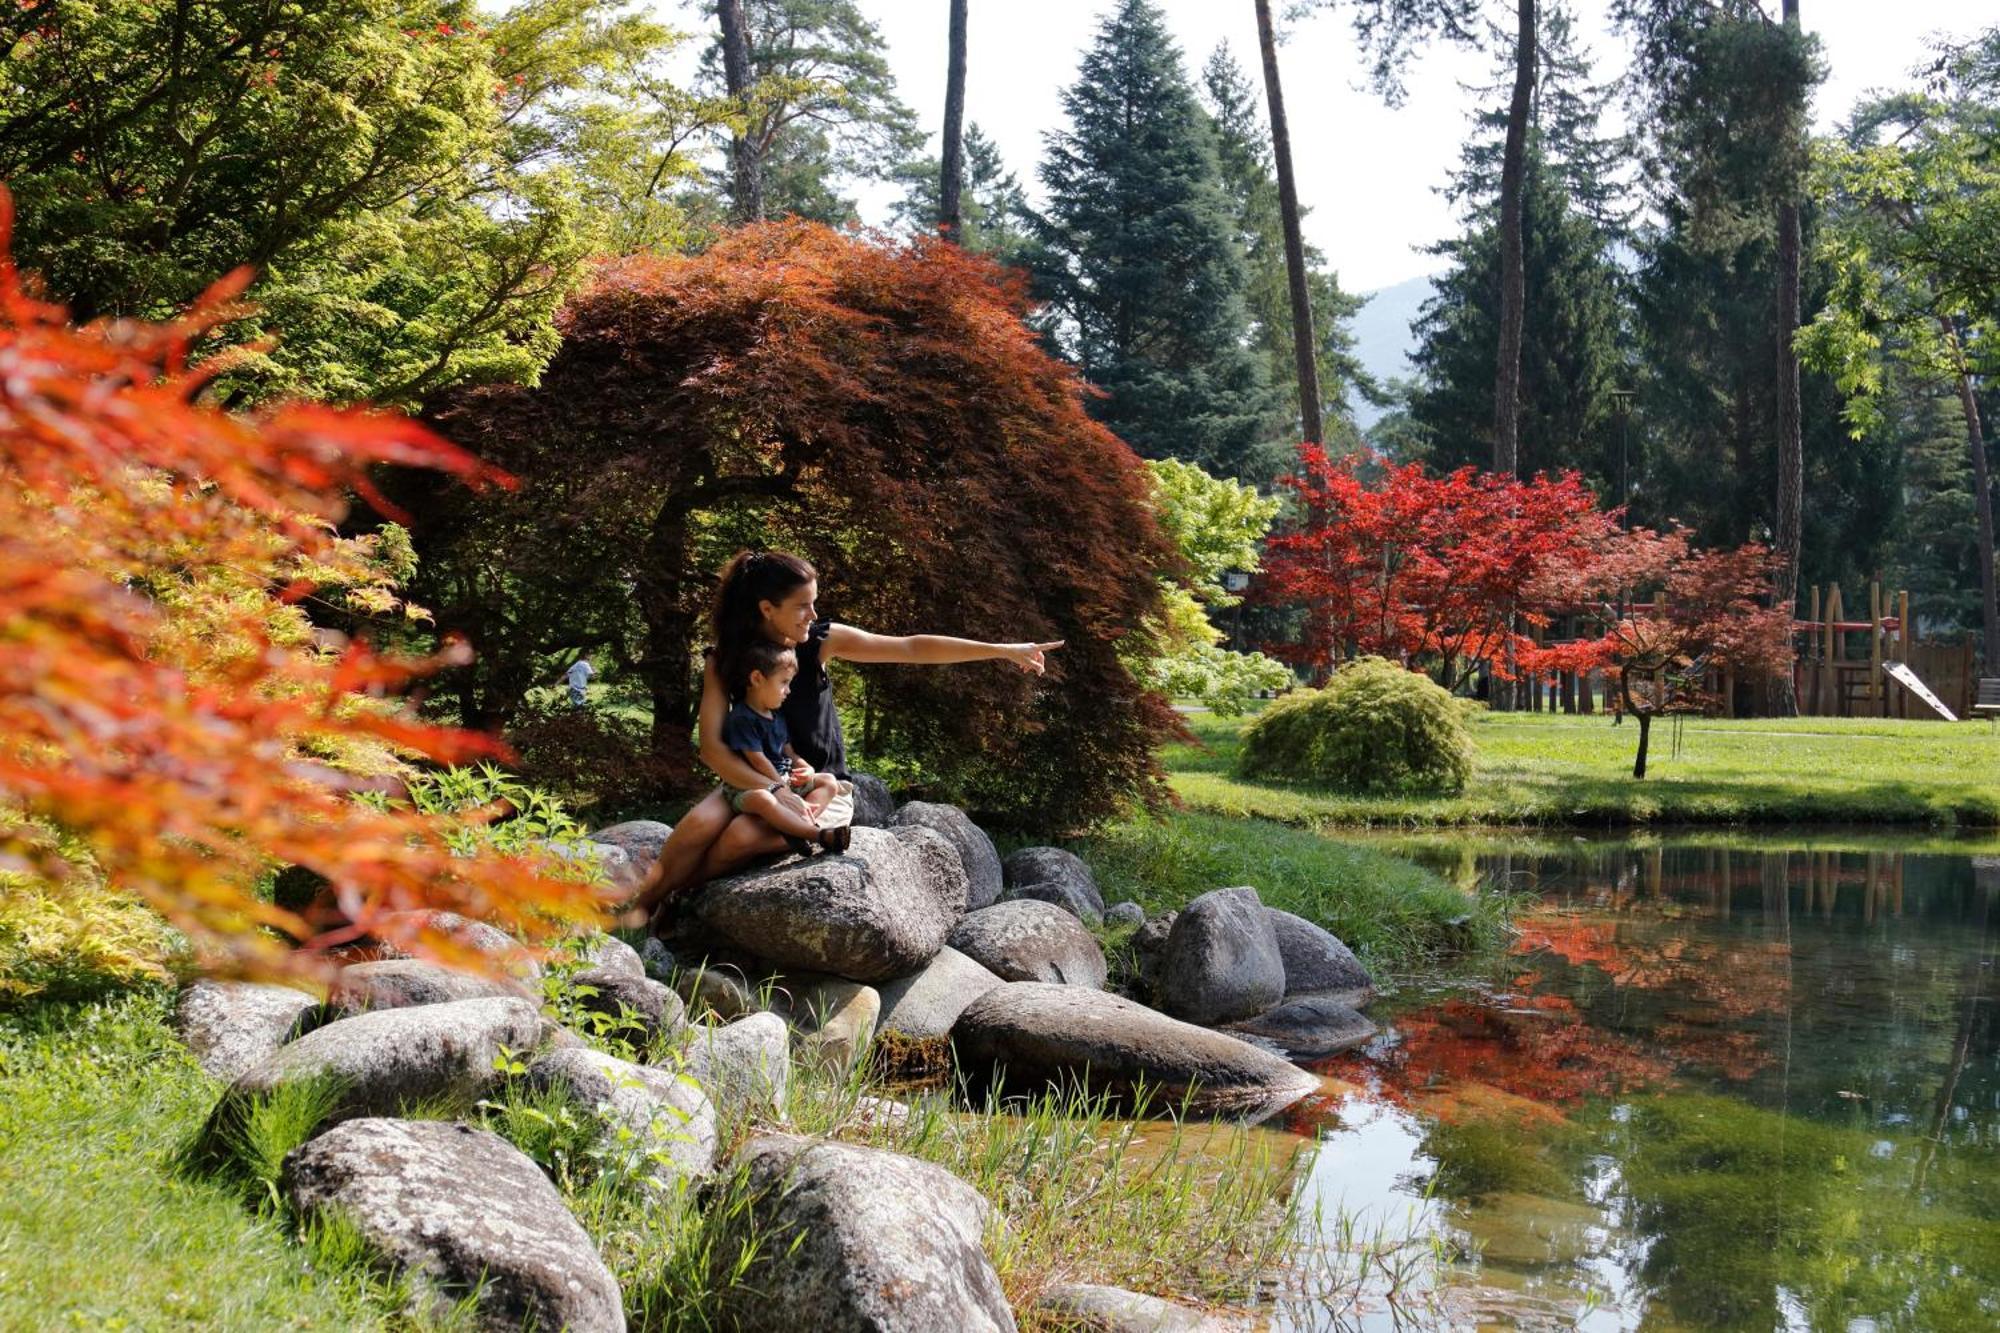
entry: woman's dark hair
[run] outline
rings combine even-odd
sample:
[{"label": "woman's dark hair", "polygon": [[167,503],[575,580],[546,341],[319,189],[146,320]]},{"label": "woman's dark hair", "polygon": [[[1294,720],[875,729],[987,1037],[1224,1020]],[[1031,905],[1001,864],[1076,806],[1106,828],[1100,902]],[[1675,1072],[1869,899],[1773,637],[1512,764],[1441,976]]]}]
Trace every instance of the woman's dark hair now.
[{"label": "woman's dark hair", "polygon": [[741,662],[744,648],[763,639],[761,601],[779,603],[799,587],[818,578],[812,564],[787,552],[739,552],[723,570],[712,610],[711,627],[717,670],[724,684],[734,691],[733,681],[748,679]]},{"label": "woman's dark hair", "polygon": [[768,678],[776,674],[783,662],[794,658],[793,650],[765,638],[759,637],[742,646],[737,654],[734,666],[737,673],[734,677],[724,676],[724,684],[732,700],[746,699],[752,673],[759,673]]}]

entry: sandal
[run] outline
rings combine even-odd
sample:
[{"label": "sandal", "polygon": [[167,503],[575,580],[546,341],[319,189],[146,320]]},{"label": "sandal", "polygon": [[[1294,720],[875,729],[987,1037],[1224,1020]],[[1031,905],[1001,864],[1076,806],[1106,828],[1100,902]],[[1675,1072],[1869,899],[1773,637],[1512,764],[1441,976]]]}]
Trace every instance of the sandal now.
[{"label": "sandal", "polygon": [[818,843],[829,853],[844,853],[850,846],[852,833],[850,825],[842,825],[834,827],[821,829],[818,834]]}]

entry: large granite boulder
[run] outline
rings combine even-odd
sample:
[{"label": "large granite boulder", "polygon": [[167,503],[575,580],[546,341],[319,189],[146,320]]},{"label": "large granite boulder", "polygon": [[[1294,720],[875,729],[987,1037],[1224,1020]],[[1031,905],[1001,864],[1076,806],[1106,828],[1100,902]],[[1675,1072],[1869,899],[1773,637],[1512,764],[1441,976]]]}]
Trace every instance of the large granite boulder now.
[{"label": "large granite boulder", "polygon": [[1273,925],[1253,888],[1218,889],[1199,896],[1180,911],[1172,925],[1160,963],[1157,992],[1165,1011],[1191,1022],[1210,1025],[1250,1018],[1276,1005],[1285,995],[1285,972]]},{"label": "large granite boulder", "polygon": [[516,940],[495,926],[446,911],[423,909],[384,914],[379,920],[379,931],[383,942],[378,952],[387,957],[412,957],[407,951],[387,941],[394,935],[433,934],[446,937],[453,946],[488,956],[496,964],[496,969],[525,980],[539,979],[542,970],[540,962]]},{"label": "large granite boulder", "polygon": [[175,1028],[203,1070],[216,1079],[231,1081],[281,1048],[319,1007],[320,1001],[311,994],[283,986],[199,980],[180,993],[175,1012]]},{"label": "large granite boulder", "polygon": [[1275,1054],[1232,1036],[1176,1020],[1125,998],[1089,988],[1038,983],[1012,983],[992,989],[966,1007],[951,1036],[961,1072],[990,1078],[1010,1091],[1035,1091],[1050,1085],[1079,1085],[1127,1102],[1141,1081],[1151,1091],[1153,1111],[1179,1109],[1184,1099],[1195,1114],[1257,1116],[1271,1114],[1317,1088],[1319,1081]]},{"label": "large granite boulder", "polygon": [[1374,995],[1373,979],[1352,951],[1337,937],[1311,921],[1279,909],[1267,909],[1284,968],[1284,993],[1287,999],[1308,995],[1323,995],[1356,1008]]},{"label": "large granite boulder", "polygon": [[494,1134],[459,1124],[370,1118],[350,1121],[308,1142],[286,1158],[283,1187],[303,1215],[336,1215],[355,1227],[373,1251],[409,1281],[425,1313],[442,1318],[466,1295],[473,1295],[479,1326],[488,1329],[563,1329],[575,1333],[621,1332],[626,1328],[619,1286],[554,1187],[533,1161]]},{"label": "large granite boulder", "polygon": [[692,895],[691,907],[701,924],[733,945],[778,967],[834,974],[865,982],[904,974],[932,959],[965,909],[966,882],[960,856],[943,837],[923,829],[889,831],[857,828],[847,853],[792,857],[767,867],[710,882]]},{"label": "large granite boulder", "polygon": [[992,988],[1003,983],[1003,978],[948,945],[927,966],[906,976],[878,984],[881,1005],[879,1030],[919,1041],[947,1036],[965,1007]]},{"label": "large granite boulder", "polygon": [[576,944],[577,956],[584,969],[601,969],[622,974],[636,979],[646,977],[649,973],[645,962],[638,950],[617,937],[605,932],[594,932],[582,937]]},{"label": "large granite boulder", "polygon": [[975,1189],[938,1166],[891,1152],[849,1143],[816,1141],[785,1135],[753,1137],[738,1154],[755,1199],[742,1223],[766,1238],[744,1279],[725,1290],[723,1322],[745,1333],[943,1333],[997,1333],[1016,1329],[1013,1315],[982,1243],[996,1216],[992,1207]]},{"label": "large granite boulder", "polygon": [[1107,978],[1107,965],[1101,946],[1075,915],[1049,903],[1028,899],[1003,902],[966,915],[951,932],[949,945],[1007,981],[1041,981],[1102,988]]},{"label": "large granite boulder", "polygon": [[851,772],[850,777],[853,788],[854,814],[851,822],[854,827],[887,827],[896,811],[896,804],[885,782],[871,775]]},{"label": "large granite boulder", "polygon": [[657,1191],[671,1192],[688,1179],[706,1176],[713,1167],[719,1142],[716,1110],[696,1080],[665,1068],[635,1065],[587,1047],[571,1047],[548,1052],[531,1065],[527,1076],[536,1087],[561,1089],[598,1116],[602,1128],[601,1143],[609,1153],[634,1152],[639,1159],[629,1164]]},{"label": "large granite boulder", "polygon": [[685,1070],[725,1112],[741,1106],[783,1113],[791,1068],[789,1031],[783,1019],[771,1012],[761,1012],[722,1026],[694,1025],[684,1050]]},{"label": "large granite boulder", "polygon": [[1275,1048],[1294,1060],[1318,1059],[1360,1046],[1376,1034],[1377,1027],[1354,1008],[1331,996],[1310,995],[1287,1000],[1266,1012],[1248,1020],[1227,1025],[1226,1030]]},{"label": "large granite boulder", "polygon": [[638,1045],[677,1033],[684,1024],[685,1005],[681,997],[666,985],[644,976],[633,977],[626,972],[605,966],[577,972],[568,978],[564,988],[582,1011],[598,1016],[606,1030]]},{"label": "large granite boulder", "polygon": [[1247,1333],[1254,1325],[1246,1316],[1221,1316],[1156,1297],[1116,1287],[1071,1282],[1045,1289],[1037,1307],[1060,1320],[1063,1327],[1098,1333]]},{"label": "large granite boulder", "polygon": [[909,802],[898,808],[888,824],[892,828],[922,827],[941,834],[957,852],[967,876],[966,910],[979,910],[999,900],[1003,884],[1001,861],[990,837],[961,810],[952,805],[924,802]]},{"label": "large granite boulder", "polygon": [[629,863],[642,878],[651,869],[672,832],[672,826],[659,821],[641,819],[621,822],[598,830],[588,835],[591,841],[618,847],[625,853]]},{"label": "large granite boulder", "polygon": [[485,998],[367,1012],[320,1027],[275,1052],[237,1077],[224,1101],[267,1093],[284,1084],[310,1079],[328,1079],[340,1088],[336,1116],[392,1115],[413,1103],[443,1099],[469,1103],[491,1088],[498,1076],[494,1066],[502,1047],[524,1055],[535,1048],[545,1033],[544,1021],[533,1002],[518,998]]},{"label": "large granite boulder", "polygon": [[525,985],[512,979],[467,972],[425,960],[404,958],[354,964],[341,970],[328,994],[328,1008],[344,1016],[373,1010],[428,1005],[471,999],[503,997],[529,998]]},{"label": "large granite boulder", "polygon": [[1060,848],[1040,846],[1022,848],[1010,854],[1002,863],[1004,885],[1002,900],[1029,898],[1061,905],[1090,925],[1100,924],[1105,914],[1105,905],[1094,875],[1087,864],[1074,854]]}]

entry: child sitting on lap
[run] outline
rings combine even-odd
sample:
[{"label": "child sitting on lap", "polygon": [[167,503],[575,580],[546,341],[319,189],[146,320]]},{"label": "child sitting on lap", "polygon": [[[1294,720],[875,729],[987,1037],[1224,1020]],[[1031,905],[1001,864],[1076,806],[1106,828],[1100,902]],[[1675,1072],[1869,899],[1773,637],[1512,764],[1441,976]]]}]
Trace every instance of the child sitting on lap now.
[{"label": "child sitting on lap", "polygon": [[[767,786],[730,792],[731,808],[758,817],[785,835],[794,853],[806,854],[816,846],[839,852],[849,845],[851,830],[844,826],[822,830],[815,821],[839,791],[839,780],[829,773],[815,772],[792,750],[787,725],[778,712],[787,696],[798,665],[793,651],[761,639],[746,650],[738,668],[743,678],[727,682],[732,701],[722,727],[723,743],[771,781]],[[800,794],[809,810],[802,815],[780,801],[776,793],[788,786]]]}]

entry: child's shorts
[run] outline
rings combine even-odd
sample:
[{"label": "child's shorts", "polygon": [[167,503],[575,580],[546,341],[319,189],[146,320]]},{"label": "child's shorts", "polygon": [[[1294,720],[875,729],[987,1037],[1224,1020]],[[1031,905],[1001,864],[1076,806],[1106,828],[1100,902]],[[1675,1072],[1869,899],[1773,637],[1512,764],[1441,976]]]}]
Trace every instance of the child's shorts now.
[{"label": "child's shorts", "polygon": [[735,813],[746,813],[745,803],[749,797],[771,790],[768,786],[746,789],[729,789],[728,804]]}]

